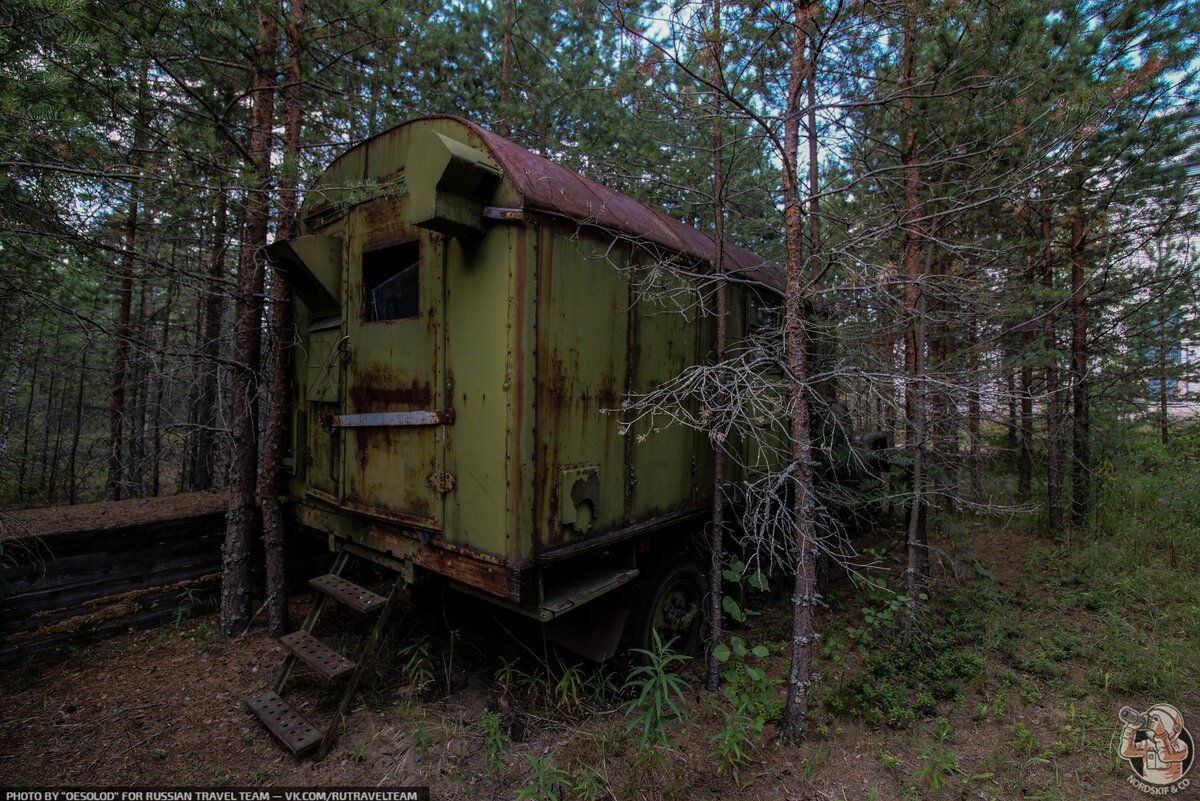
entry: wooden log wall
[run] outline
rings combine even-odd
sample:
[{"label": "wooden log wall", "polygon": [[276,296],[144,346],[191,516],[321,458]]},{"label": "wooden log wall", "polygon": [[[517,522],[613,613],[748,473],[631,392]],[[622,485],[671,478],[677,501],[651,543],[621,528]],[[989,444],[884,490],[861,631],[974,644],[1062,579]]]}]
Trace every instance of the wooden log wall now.
[{"label": "wooden log wall", "polygon": [[[218,595],[225,524],[223,511],[205,511],[165,520],[132,521],[101,529],[56,531],[0,538],[0,669],[15,668],[60,649],[81,646],[133,628],[142,628],[213,610]],[[329,560],[320,541],[292,537],[297,547],[289,548],[289,577],[301,584]]]},{"label": "wooden log wall", "polygon": [[220,513],[95,531],[73,531],[4,540],[7,565],[0,573],[0,667],[14,667],[39,654],[58,647],[87,643],[109,634],[152,625],[174,617],[182,601],[198,612],[208,609],[219,585],[224,516]]}]

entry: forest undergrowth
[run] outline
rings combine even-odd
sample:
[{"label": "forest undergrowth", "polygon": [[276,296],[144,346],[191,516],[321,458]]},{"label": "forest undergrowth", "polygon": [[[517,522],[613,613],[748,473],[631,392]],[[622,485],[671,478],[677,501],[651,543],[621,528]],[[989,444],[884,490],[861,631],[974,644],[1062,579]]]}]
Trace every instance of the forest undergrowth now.
[{"label": "forest undergrowth", "polygon": [[[875,565],[868,582],[834,578],[824,598],[812,709],[804,742],[795,748],[776,743],[791,627],[786,604],[767,607],[730,632],[722,649],[723,685],[717,694],[704,693],[701,665],[685,665],[661,642],[630,675],[561,657],[492,625],[471,625],[472,614],[436,616],[410,612],[397,627],[330,757],[318,764],[297,761],[282,752],[236,703],[237,696],[270,680],[276,646],[260,631],[234,642],[217,637],[212,614],[67,653],[55,664],[31,665],[5,685],[6,715],[4,756],[16,784],[45,783],[44,752],[70,755],[62,781],[151,782],[168,778],[211,784],[428,784],[443,798],[593,799],[624,798],[1066,799],[1139,797],[1124,782],[1130,768],[1116,755],[1120,707],[1172,703],[1188,716],[1199,708],[1200,592],[1193,577],[1200,552],[1200,500],[1192,488],[1200,459],[1200,428],[1180,429],[1168,446],[1142,430],[1099,440],[1095,525],[1057,541],[1044,536],[1038,518],[948,516],[933,544],[938,556],[930,608],[922,615],[902,593],[902,566],[880,536],[863,545]],[[179,683],[194,700],[211,719],[164,722],[162,731],[112,756],[101,735],[109,713],[82,727],[70,716],[80,697],[104,697],[102,709],[148,707],[141,694],[183,692],[162,683]],[[114,688],[109,677],[127,658],[145,665],[149,679]],[[203,671],[172,672],[170,665],[221,664],[207,691]],[[217,749],[203,746],[216,727],[228,728],[230,742]]]}]

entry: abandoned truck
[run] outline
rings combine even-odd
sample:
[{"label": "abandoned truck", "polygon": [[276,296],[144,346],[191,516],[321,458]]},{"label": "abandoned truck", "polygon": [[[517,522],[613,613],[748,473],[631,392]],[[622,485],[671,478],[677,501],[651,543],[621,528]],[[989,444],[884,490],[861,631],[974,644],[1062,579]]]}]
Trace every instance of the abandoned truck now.
[{"label": "abandoned truck", "polygon": [[[622,643],[645,646],[652,627],[684,649],[699,644],[704,583],[696,543],[711,507],[713,456],[706,435],[678,425],[649,433],[645,425],[621,435],[620,405],[628,393],[643,392],[710,356],[716,334],[714,317],[667,312],[639,298],[637,272],[666,258],[701,271],[714,260],[713,238],[457,117],[435,116],[410,121],[367,140],[337,158],[308,193],[302,213],[304,236],[269,247],[269,257],[294,290],[299,341],[293,352],[288,499],[298,527],[326,535],[337,554],[332,572],[311,582],[328,596],[365,610],[390,603],[339,576],[348,558],[367,559],[396,570],[401,584],[435,574],[459,588],[543,622],[548,639],[598,661],[611,657]],[[248,703],[296,751],[327,743],[277,696],[296,657],[330,677],[353,671],[354,664],[309,635],[319,604],[302,630],[282,639],[291,652],[273,691]],[[760,306],[776,306],[783,276],[747,250],[725,245],[726,268],[738,275],[730,294],[729,336],[737,338]]]}]

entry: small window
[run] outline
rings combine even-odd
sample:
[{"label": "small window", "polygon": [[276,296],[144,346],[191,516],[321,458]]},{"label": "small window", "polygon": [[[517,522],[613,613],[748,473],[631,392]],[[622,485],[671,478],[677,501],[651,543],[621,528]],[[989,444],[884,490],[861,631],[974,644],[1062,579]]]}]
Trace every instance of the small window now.
[{"label": "small window", "polygon": [[749,297],[749,329],[751,333],[765,332],[769,334],[777,332],[781,329],[781,307],[777,304],[769,303],[759,295],[752,293]]},{"label": "small window", "polygon": [[362,272],[365,298],[364,319],[369,322],[374,322],[415,318],[419,316],[419,270],[420,262],[419,243],[415,241],[391,247],[362,252]]}]

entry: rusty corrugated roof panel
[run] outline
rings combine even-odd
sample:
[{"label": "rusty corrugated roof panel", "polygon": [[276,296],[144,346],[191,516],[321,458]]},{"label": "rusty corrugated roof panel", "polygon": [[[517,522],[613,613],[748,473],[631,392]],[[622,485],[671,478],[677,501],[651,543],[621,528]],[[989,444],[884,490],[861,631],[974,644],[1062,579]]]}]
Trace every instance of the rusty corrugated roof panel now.
[{"label": "rusty corrugated roof panel", "polygon": [[[428,119],[449,119],[464,125],[483,141],[509,181],[521,195],[526,208],[562,216],[578,223],[603,228],[696,258],[711,265],[716,254],[715,238],[641,202],[588,179],[474,123],[453,115],[432,115],[411,120],[371,138],[386,137],[399,128]],[[781,294],[784,290],[784,276],[781,268],[748,250],[727,242],[724,247],[726,269],[742,279],[759,283]]]},{"label": "rusty corrugated roof panel", "polygon": [[[613,230],[694,257],[711,264],[715,256],[715,238],[639,201],[590,180],[469,121],[461,121],[481,137],[504,171],[507,178],[523,196],[527,207],[564,216],[574,221]],[[782,293],[784,288],[783,271],[752,252],[726,241],[725,252],[727,269]]]}]

